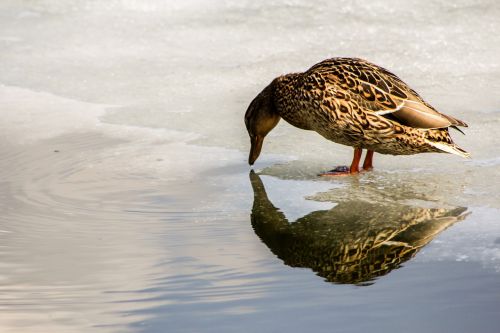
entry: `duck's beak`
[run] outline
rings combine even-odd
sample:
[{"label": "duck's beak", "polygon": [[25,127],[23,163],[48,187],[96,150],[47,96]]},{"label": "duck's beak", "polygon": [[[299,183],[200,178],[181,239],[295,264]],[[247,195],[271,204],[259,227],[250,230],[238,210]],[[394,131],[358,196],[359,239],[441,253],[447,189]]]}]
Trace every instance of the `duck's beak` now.
[{"label": "duck's beak", "polygon": [[260,154],[264,138],[260,136],[255,136],[251,138],[251,148],[249,156],[248,163],[251,165],[253,165],[255,161],[258,157]]}]

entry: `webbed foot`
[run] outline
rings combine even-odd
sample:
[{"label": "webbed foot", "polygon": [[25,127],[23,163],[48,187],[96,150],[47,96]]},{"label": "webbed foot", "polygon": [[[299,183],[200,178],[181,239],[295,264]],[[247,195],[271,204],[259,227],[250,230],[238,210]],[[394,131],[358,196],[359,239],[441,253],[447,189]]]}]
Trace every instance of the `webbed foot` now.
[{"label": "webbed foot", "polygon": [[350,175],[351,173],[350,168],[347,166],[338,166],[333,169],[325,172],[320,173],[319,176],[341,176]]}]

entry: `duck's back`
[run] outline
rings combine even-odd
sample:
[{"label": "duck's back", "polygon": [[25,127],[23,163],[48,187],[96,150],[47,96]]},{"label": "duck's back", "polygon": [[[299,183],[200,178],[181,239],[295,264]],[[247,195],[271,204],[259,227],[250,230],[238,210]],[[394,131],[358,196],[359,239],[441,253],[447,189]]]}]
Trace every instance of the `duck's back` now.
[{"label": "duck's back", "polygon": [[275,102],[279,113],[286,121],[299,128],[314,130],[328,139],[342,144],[369,149],[390,154],[410,154],[428,151],[438,151],[435,147],[426,144],[422,129],[442,129],[446,131],[448,126],[467,126],[464,122],[440,113],[427,103],[412,89],[394,74],[381,67],[361,59],[351,58],[333,58],[318,63],[305,72],[285,75],[278,78],[272,83],[276,85]]}]

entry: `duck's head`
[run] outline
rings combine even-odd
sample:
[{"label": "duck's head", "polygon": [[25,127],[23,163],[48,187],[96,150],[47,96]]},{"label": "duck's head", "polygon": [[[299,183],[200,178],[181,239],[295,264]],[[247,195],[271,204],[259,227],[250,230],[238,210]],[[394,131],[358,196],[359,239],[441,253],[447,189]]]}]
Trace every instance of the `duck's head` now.
[{"label": "duck's head", "polygon": [[250,165],[253,165],[260,153],[264,138],[277,124],[280,119],[275,106],[273,97],[274,87],[273,83],[272,83],[264,89],[250,104],[245,115],[245,123],[251,142],[251,148],[248,161]]}]

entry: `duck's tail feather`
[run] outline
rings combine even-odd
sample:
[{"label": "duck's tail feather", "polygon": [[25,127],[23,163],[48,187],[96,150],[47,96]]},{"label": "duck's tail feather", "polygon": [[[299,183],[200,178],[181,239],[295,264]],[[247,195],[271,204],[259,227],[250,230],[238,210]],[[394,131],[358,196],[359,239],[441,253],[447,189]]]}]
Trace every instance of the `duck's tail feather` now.
[{"label": "duck's tail feather", "polygon": [[428,144],[442,151],[460,156],[465,158],[470,159],[471,157],[470,153],[469,153],[455,144],[451,144],[439,142],[433,142],[429,140],[426,140]]},{"label": "duck's tail feather", "polygon": [[425,141],[431,146],[441,151],[457,155],[468,159],[472,156],[466,151],[454,143],[451,138],[447,129],[431,129],[427,131]]},{"label": "duck's tail feather", "polygon": [[464,135],[466,134],[458,127],[454,125],[450,126],[450,128],[452,128],[458,131]]}]

